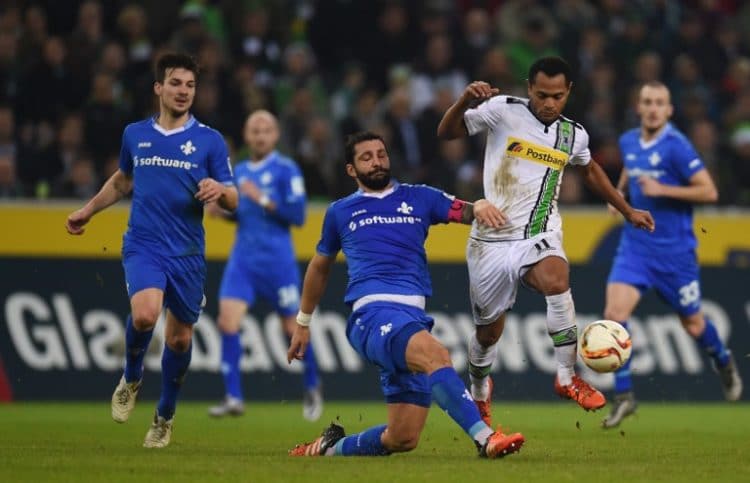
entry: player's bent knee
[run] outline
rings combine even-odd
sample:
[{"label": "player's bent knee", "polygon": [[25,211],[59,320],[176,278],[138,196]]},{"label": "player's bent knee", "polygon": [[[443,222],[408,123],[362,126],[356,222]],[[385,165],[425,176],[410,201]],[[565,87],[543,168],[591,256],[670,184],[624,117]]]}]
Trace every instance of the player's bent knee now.
[{"label": "player's bent knee", "polygon": [[604,313],[604,318],[608,320],[612,320],[618,322],[625,321],[629,318],[629,314],[625,310],[618,307],[606,307]]},{"label": "player's bent knee", "polygon": [[175,352],[182,353],[186,352],[190,348],[191,340],[190,335],[176,334],[166,336],[166,345]]},{"label": "player's bent knee", "polygon": [[156,310],[149,310],[141,310],[133,311],[132,316],[133,321],[133,325],[138,331],[150,330],[154,328],[158,320],[159,314],[160,316],[160,311]]},{"label": "player's bent knee", "polygon": [[482,347],[487,348],[493,346],[499,339],[502,334],[503,329],[502,325],[495,324],[491,324],[486,326],[479,326],[476,331],[476,337],[477,341]]},{"label": "player's bent knee", "polygon": [[406,433],[401,435],[395,434],[388,434],[388,436],[384,442],[385,447],[392,452],[406,452],[414,450],[418,446],[420,434],[414,434]]},{"label": "player's bent knee", "polygon": [[225,334],[234,334],[239,332],[240,320],[225,315],[219,317],[218,326],[221,332]]}]

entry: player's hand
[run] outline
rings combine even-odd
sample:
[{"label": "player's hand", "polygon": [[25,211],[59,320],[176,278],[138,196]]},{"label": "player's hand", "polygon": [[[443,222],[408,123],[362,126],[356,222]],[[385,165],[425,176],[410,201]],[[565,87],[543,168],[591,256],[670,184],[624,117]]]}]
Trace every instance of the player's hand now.
[{"label": "player's hand", "polygon": [[645,176],[640,176],[638,179],[638,183],[640,187],[643,194],[650,197],[658,197],[663,195],[663,185],[659,182],[651,177]]},{"label": "player's hand", "polygon": [[294,360],[303,360],[304,354],[310,338],[310,331],[309,327],[304,327],[297,324],[294,331],[287,354],[287,360],[289,364]]},{"label": "player's hand", "polygon": [[483,101],[499,94],[500,92],[498,88],[495,88],[486,82],[482,81],[474,81],[467,86],[462,94],[461,98],[464,103],[472,103],[475,101]]},{"label": "player's hand", "polygon": [[485,199],[480,199],[473,203],[473,210],[474,216],[477,222],[492,228],[499,228],[507,222],[507,217],[501,210]]},{"label": "player's hand", "polygon": [[263,193],[260,189],[256,184],[249,180],[243,180],[239,187],[240,192],[252,200],[256,202],[260,199]]},{"label": "player's hand", "polygon": [[82,208],[74,212],[69,215],[66,220],[66,229],[69,234],[75,235],[79,235],[83,234],[85,230],[83,227],[90,221],[91,215],[87,213],[85,209]]},{"label": "player's hand", "polygon": [[627,221],[637,228],[639,228],[653,232],[655,228],[655,223],[650,212],[642,210],[633,209],[626,217]]},{"label": "player's hand", "polygon": [[196,199],[204,203],[210,203],[219,200],[224,193],[225,188],[222,184],[211,178],[203,178],[198,184],[199,191],[195,195]]}]

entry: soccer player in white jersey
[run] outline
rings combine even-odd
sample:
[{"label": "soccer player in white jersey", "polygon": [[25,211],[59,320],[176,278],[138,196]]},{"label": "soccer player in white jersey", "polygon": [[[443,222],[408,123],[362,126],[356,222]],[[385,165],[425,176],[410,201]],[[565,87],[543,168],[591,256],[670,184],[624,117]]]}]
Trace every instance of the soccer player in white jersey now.
[{"label": "soccer player in white jersey", "polygon": [[234,187],[228,151],[221,134],[196,120],[189,111],[195,96],[198,67],[192,57],[182,54],[165,54],[156,62],[154,90],[159,99],[159,113],[145,120],[127,125],[123,134],[119,167],[102,188],[85,206],[69,215],[65,226],[71,235],[82,235],[85,226],[94,215],[133,192],[128,228],[123,238],[122,257],[131,309],[125,328],[126,348],[125,369],[111,400],[112,418],[119,423],[126,422],[134,407],[143,380],[143,360],[159,316],[166,306],[165,342],[162,360],[162,390],[154,418],[143,444],[146,448],[160,448],[169,444],[178,394],[191,359],[193,327],[205,302],[204,290],[206,274],[204,229],[202,224],[204,204],[216,202],[224,209],[234,210],[238,203],[238,193]]},{"label": "soccer player in white jersey", "polygon": [[345,149],[347,174],[356,180],[359,189],[351,195],[334,202],[327,209],[317,250],[306,270],[297,324],[287,356],[290,362],[294,359],[302,360],[309,345],[312,314],[321,299],[338,252],[343,251],[347,261],[349,279],[344,299],[352,308],[346,331],[349,342],[362,358],[379,367],[381,387],[388,406],[388,422],[346,437],[342,426],[332,424],[314,441],[296,446],[289,454],[293,456],[385,456],[395,452],[405,452],[416,448],[433,399],[474,441],[481,457],[498,458],[519,451],[525,439],[520,433],[506,434],[493,430],[483,420],[466,387],[452,366],[449,352],[430,332],[435,321],[425,313],[425,300],[433,294],[424,245],[430,226],[450,222],[470,223],[476,218],[478,222],[496,227],[505,222],[498,209],[483,199],[472,205],[429,186],[401,184],[390,178],[390,162],[383,138],[376,134],[362,131],[349,137]]},{"label": "soccer player in white jersey", "polygon": [[598,409],[607,404],[604,395],[575,374],[577,331],[574,306],[569,284],[569,268],[562,244],[561,220],[557,210],[557,198],[564,168],[569,165],[581,169],[586,185],[614,206],[636,227],[652,231],[655,223],[648,212],[633,209],[616,191],[601,168],[591,160],[588,135],[583,126],[561,115],[572,87],[570,66],[560,57],[543,57],[534,62],[528,76],[528,99],[499,95],[499,90],[482,81],[471,83],[460,97],[446,112],[438,128],[438,136],[447,139],[487,132],[484,166],[484,196],[504,213],[507,223],[496,229],[473,224],[467,247],[470,293],[476,330],[469,342],[471,392],[485,420],[491,421],[490,405],[493,386],[489,374],[497,353],[497,343],[503,331],[506,312],[514,305],[519,282],[545,295],[547,305],[547,327],[552,339],[557,366],[554,388],[560,397],[572,399],[586,410]]},{"label": "soccer player in white jersey", "polygon": [[[684,328],[710,357],[719,375],[725,397],[729,402],[741,398],[743,384],[732,353],[721,340],[714,323],[702,313],[699,269],[696,253],[697,241],[693,231],[693,204],[717,201],[718,192],[700,157],[688,139],[669,122],[673,109],[668,88],[661,82],[651,82],[642,86],[639,92],[638,107],[640,126],[629,130],[621,136],[619,143],[624,165],[618,184],[621,193],[626,193],[633,206],[651,210],[659,226],[653,234],[647,235],[626,225],[623,231],[607,284],[605,318],[618,321],[628,329],[627,321],[644,293],[652,288],[677,313]],[[616,428],[623,419],[636,411],[629,359],[615,374],[615,397],[610,413],[602,423],[604,428]]]}]

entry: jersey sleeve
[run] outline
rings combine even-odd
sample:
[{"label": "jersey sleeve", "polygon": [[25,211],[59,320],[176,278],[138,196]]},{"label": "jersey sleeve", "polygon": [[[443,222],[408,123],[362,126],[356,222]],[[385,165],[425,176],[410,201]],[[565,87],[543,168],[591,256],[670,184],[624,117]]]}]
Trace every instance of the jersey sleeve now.
[{"label": "jersey sleeve", "polygon": [[316,248],[318,254],[328,257],[334,257],[341,249],[341,242],[337,227],[336,216],[334,206],[332,203],[328,208],[324,216],[322,228],[321,238]]},{"label": "jersey sleeve", "polygon": [[469,135],[473,135],[491,129],[501,121],[504,109],[507,104],[507,96],[496,96],[481,104],[475,108],[467,110],[464,114],[464,121]]},{"label": "jersey sleeve", "polygon": [[277,206],[276,214],[286,222],[292,224],[299,226],[303,224],[305,219],[306,199],[306,194],[304,182],[300,169],[296,164],[290,162],[286,167],[283,178],[281,179],[278,194],[279,199],[273,199]]},{"label": "jersey sleeve", "polygon": [[589,164],[591,160],[591,153],[589,147],[589,135],[585,129],[581,127],[574,127],[575,137],[573,148],[569,161],[569,164],[583,166],[585,166]]},{"label": "jersey sleeve", "polygon": [[418,187],[421,190],[420,195],[425,201],[430,208],[430,224],[449,223],[449,212],[455,197],[439,189],[426,185],[422,185]]},{"label": "jersey sleeve", "polygon": [[129,137],[128,132],[129,130],[127,126],[123,132],[121,143],[120,157],[119,162],[119,169],[124,173],[130,176],[133,172],[133,160],[129,143],[128,139]]},{"label": "jersey sleeve", "polygon": [[670,159],[673,167],[685,184],[689,184],[690,178],[696,173],[705,168],[705,167],[699,155],[690,142],[686,139],[676,139],[672,146]]},{"label": "jersey sleeve", "polygon": [[234,184],[230,158],[226,144],[220,134],[215,131],[211,149],[208,158],[208,169],[209,177],[225,185],[232,185]]}]

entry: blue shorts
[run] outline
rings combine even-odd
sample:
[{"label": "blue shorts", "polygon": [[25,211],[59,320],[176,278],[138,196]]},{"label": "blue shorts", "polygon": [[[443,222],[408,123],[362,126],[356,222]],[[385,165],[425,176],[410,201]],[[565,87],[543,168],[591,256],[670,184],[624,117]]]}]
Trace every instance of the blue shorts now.
[{"label": "blue shorts", "polygon": [[405,355],[408,341],[414,334],[423,330],[431,331],[434,321],[421,309],[401,304],[386,302],[372,302],[352,313],[347,323],[347,336],[352,346],[362,358],[380,367],[381,387],[388,403],[407,403],[429,408],[431,401],[431,391],[427,375],[415,373],[408,369]]},{"label": "blue shorts", "polygon": [[639,290],[642,294],[653,288],[661,298],[681,316],[689,316],[699,312],[701,295],[698,264],[695,254],[691,252],[676,254],[657,254],[650,256],[623,253],[619,250],[616,256],[607,283],[619,282],[633,286]]},{"label": "blue shorts", "polygon": [[161,257],[145,250],[136,252],[131,250],[123,253],[123,260],[127,289],[129,297],[144,289],[151,288],[158,288],[164,292],[164,303],[168,310],[181,322],[191,324],[196,322],[205,303],[204,291],[206,276],[206,267],[205,258],[201,255],[196,255],[177,257]]},{"label": "blue shorts", "polygon": [[272,266],[258,266],[236,257],[230,257],[224,271],[219,292],[219,299],[231,298],[245,301],[249,306],[253,305],[257,296],[269,302],[277,313],[283,317],[295,314],[299,311],[300,288],[300,279],[299,268],[294,260]]}]

